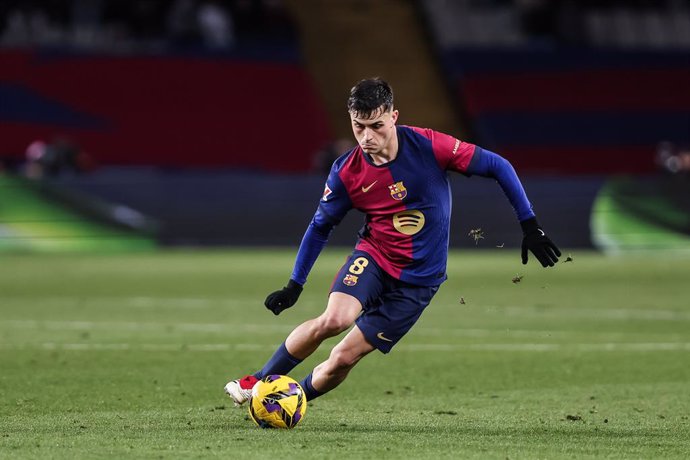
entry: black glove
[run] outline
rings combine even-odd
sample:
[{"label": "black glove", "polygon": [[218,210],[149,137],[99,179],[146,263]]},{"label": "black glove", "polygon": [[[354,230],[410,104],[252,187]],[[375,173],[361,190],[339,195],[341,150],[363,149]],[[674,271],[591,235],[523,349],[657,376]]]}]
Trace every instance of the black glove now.
[{"label": "black glove", "polygon": [[290,279],[287,285],[282,289],[269,294],[265,301],[265,306],[276,315],[280,314],[284,310],[293,306],[297,301],[304,287],[291,279]]},{"label": "black glove", "polygon": [[527,265],[528,257],[528,249],[532,252],[542,265],[543,267],[552,266],[557,262],[561,253],[557,246],[548,238],[538,224],[535,217],[520,222],[523,230],[522,253],[522,263]]}]

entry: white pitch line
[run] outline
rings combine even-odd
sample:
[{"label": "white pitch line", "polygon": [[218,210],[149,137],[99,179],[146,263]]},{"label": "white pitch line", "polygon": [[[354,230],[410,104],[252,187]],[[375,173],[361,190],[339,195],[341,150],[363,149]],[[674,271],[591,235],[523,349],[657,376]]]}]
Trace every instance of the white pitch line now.
[{"label": "white pitch line", "polygon": [[[251,298],[244,299],[216,298],[172,297],[168,298],[162,297],[156,297],[138,296],[132,297],[102,296],[76,297],[65,296],[61,297],[48,297],[40,299],[40,303],[45,306],[55,307],[71,307],[77,305],[97,305],[100,307],[108,307],[115,306],[120,307],[143,308],[170,308],[195,309],[213,307],[229,307],[255,303],[259,303],[257,299]],[[8,296],[3,299],[8,302],[24,302],[25,298]]]},{"label": "white pitch line", "polygon": [[[10,330],[23,329],[53,331],[86,331],[103,330],[111,332],[123,331],[174,332],[213,333],[230,335],[240,333],[263,334],[290,333],[295,325],[286,324],[234,323],[230,324],[216,323],[177,323],[118,321],[82,321],[32,320],[0,320],[0,330],[6,329]],[[582,331],[546,330],[503,329],[457,328],[445,328],[418,326],[412,331],[415,336],[438,337],[462,337],[473,338],[500,337],[543,339],[568,338],[582,335]],[[623,339],[631,334],[619,331],[598,331],[586,333],[591,336],[612,339]],[[662,334],[665,339],[684,340],[688,336],[677,334]]]},{"label": "white pitch line", "polygon": [[293,325],[276,325],[244,323],[240,324],[190,323],[174,323],[119,321],[66,321],[40,320],[6,320],[0,322],[0,329],[5,326],[9,329],[33,329],[38,330],[42,329],[54,331],[65,330],[97,330],[120,331],[180,331],[184,332],[221,333],[243,332],[262,333],[290,332],[294,327]]},{"label": "white pitch line", "polygon": [[631,320],[650,321],[690,321],[690,311],[665,310],[659,309],[645,309],[623,308],[615,309],[609,308],[605,309],[585,308],[545,308],[512,306],[504,307],[491,307],[489,306],[482,309],[487,313],[498,313],[503,316],[524,317],[557,318],[585,318],[591,320],[618,320],[627,321]]},{"label": "white pitch line", "polygon": [[[510,352],[642,352],[669,351],[683,351],[690,352],[690,342],[656,342],[652,343],[590,343],[568,344],[528,343],[439,344],[430,344],[420,343],[399,345],[395,349],[402,352],[452,352],[475,351]],[[21,350],[30,349],[68,351],[137,351],[160,352],[178,352],[182,351],[203,352],[248,351],[273,351],[278,345],[266,345],[246,343],[226,344],[180,344],[124,343],[70,343],[45,342],[41,343],[10,344],[6,343],[0,345],[0,350]]]}]

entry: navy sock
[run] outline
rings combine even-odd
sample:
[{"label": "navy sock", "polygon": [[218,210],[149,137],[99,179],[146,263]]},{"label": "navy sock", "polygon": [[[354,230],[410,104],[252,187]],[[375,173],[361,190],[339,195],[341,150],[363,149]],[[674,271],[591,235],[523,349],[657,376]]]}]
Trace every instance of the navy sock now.
[{"label": "navy sock", "polygon": [[300,384],[304,390],[308,402],[324,394],[315,389],[312,384],[312,373],[311,373],[303,379]]},{"label": "navy sock", "polygon": [[291,370],[303,361],[291,355],[288,351],[284,342],[268,361],[261,370],[253,374],[256,378],[261,379],[266,376],[275,374],[280,375],[287,375]]}]

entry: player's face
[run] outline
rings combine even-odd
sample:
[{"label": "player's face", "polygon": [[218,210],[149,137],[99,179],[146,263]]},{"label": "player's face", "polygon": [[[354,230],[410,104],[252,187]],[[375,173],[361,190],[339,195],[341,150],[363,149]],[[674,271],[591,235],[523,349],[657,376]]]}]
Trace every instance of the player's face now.
[{"label": "player's face", "polygon": [[398,110],[393,110],[385,111],[378,109],[368,117],[358,117],[356,113],[350,112],[353,133],[357,141],[365,153],[375,155],[384,153],[395,137],[395,126],[398,116]]}]

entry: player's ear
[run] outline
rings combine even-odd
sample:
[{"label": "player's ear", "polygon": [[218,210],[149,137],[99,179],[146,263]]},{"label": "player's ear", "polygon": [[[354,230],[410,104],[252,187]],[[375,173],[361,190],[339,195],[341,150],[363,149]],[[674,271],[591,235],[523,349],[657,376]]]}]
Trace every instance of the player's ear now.
[{"label": "player's ear", "polygon": [[393,110],[391,113],[391,120],[393,123],[394,124],[396,123],[399,115],[399,111],[397,110]]}]

